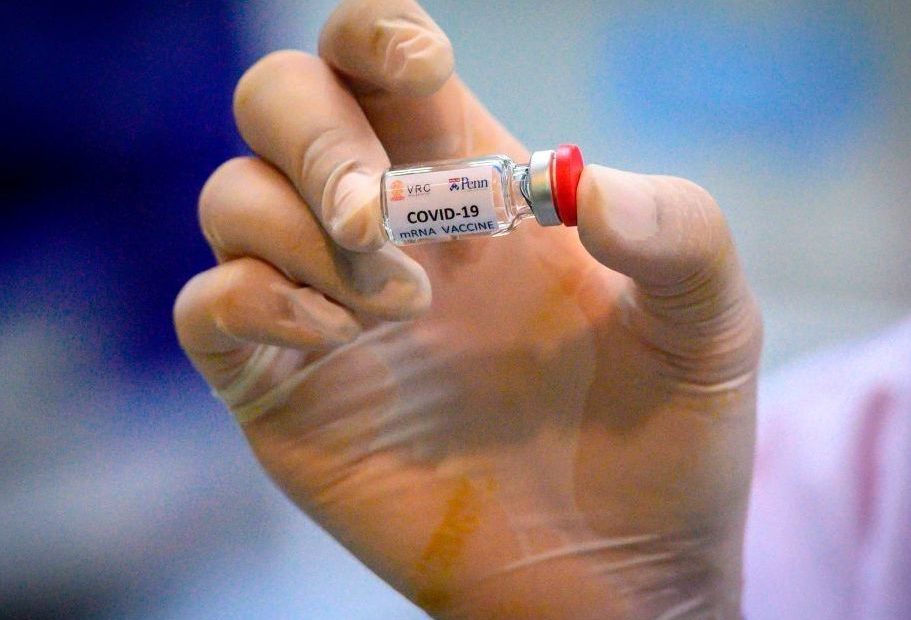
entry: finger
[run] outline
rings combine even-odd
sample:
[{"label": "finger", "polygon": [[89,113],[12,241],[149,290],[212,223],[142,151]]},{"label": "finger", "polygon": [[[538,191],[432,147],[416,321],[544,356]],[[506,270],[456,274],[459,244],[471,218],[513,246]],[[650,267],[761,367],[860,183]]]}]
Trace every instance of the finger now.
[{"label": "finger", "polygon": [[237,85],[234,100],[234,112],[240,133],[252,149],[284,172],[335,242],[351,250],[366,251],[378,249],[385,240],[380,221],[379,177],[389,164],[387,156],[358,104],[332,71],[318,58],[300,52],[284,51],[267,55],[247,71]]},{"label": "finger", "polygon": [[577,191],[578,229],[583,246],[601,263],[632,278],[636,284],[635,302],[650,322],[646,330],[660,338],[657,344],[685,355],[697,351],[702,354],[707,343],[720,343],[719,335],[724,334],[726,352],[747,353],[751,361],[758,355],[760,334],[759,315],[739,264],[729,230],[722,212],[709,194],[694,183],[674,177],[641,175],[589,164],[582,172]]},{"label": "finger", "polygon": [[350,313],[311,288],[297,286],[268,264],[253,258],[241,258],[217,266],[193,278],[184,286],[175,303],[174,316],[178,339],[193,363],[213,388],[214,392],[232,411],[239,422],[245,423],[282,404],[295,385],[294,378],[310,355],[337,347],[354,339],[362,329]]},{"label": "finger", "polygon": [[339,3],[327,21],[321,33],[319,44],[320,55],[343,73],[356,92],[365,93],[379,90],[414,96],[427,96],[437,91],[452,73],[454,65],[452,46],[445,34],[418,4],[412,1],[392,0],[349,1]]},{"label": "finger", "polygon": [[200,221],[204,234],[218,257],[223,260],[250,255],[268,262],[295,282],[311,286],[356,312],[391,320],[412,318],[426,311],[430,303],[430,285],[423,268],[390,243],[376,252],[366,253],[347,251],[334,245],[300,197],[284,176],[266,163],[253,158],[239,158],[228,162],[215,171],[204,187],[200,197]]},{"label": "finger", "polygon": [[416,2],[409,0],[346,0],[339,5],[328,20],[320,36],[319,54],[349,83],[393,163],[404,163],[461,157],[483,153],[500,152],[519,158],[526,154],[524,149],[487,111],[457,77],[452,75],[453,53],[449,39]]},{"label": "finger", "polygon": [[195,361],[215,355],[224,356],[254,344],[269,344],[300,349],[330,348],[353,340],[360,332],[360,325],[350,312],[329,300],[318,291],[295,284],[270,265],[253,258],[242,258],[221,264],[194,277],[182,289],[175,302],[174,317],[177,334],[181,345]]}]

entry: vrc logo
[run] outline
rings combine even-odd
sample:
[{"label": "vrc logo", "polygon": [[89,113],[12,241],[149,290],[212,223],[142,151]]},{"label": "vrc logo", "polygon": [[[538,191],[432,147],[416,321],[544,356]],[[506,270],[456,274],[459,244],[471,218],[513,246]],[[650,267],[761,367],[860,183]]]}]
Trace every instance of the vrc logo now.
[{"label": "vrc logo", "polygon": [[393,201],[399,201],[405,199],[405,184],[400,180],[394,180],[390,186],[390,199]]}]

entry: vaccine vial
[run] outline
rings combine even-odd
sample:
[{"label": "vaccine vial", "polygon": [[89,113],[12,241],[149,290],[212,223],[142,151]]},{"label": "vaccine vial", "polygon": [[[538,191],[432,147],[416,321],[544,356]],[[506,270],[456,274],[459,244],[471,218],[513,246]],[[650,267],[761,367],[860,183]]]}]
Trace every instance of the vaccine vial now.
[{"label": "vaccine vial", "polygon": [[542,226],[576,225],[576,187],[584,165],[580,149],[576,145],[564,144],[555,149],[533,152],[527,164],[518,164],[506,156],[496,155],[393,167],[382,176],[381,199],[383,223],[388,238],[396,245],[446,241],[478,236],[497,236],[509,233],[524,219],[533,217]]}]

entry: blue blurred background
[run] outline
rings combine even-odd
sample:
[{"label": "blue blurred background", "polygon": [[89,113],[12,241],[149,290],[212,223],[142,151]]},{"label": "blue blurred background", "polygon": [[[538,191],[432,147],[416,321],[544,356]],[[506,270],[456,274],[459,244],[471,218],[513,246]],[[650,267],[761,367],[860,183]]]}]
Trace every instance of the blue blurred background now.
[{"label": "blue blurred background", "polygon": [[[229,114],[233,85],[247,65],[273,48],[311,49],[333,2],[284,0],[258,3],[204,2],[19,5],[0,9],[0,49],[4,49],[0,118],[4,119],[2,265],[0,272],[0,618],[425,618],[367,571],[287,502],[260,472],[238,432],[181,355],[171,331],[170,304],[184,281],[213,262],[196,225],[195,202],[200,186],[217,164],[243,150]],[[686,176],[711,189],[728,215],[748,273],[761,299],[767,322],[766,370],[825,343],[860,337],[910,312],[911,300],[911,3],[749,2],[710,3],[606,2],[497,3],[472,1],[423,3],[455,43],[459,72],[497,116],[533,149],[575,140],[589,159],[617,167]]]}]

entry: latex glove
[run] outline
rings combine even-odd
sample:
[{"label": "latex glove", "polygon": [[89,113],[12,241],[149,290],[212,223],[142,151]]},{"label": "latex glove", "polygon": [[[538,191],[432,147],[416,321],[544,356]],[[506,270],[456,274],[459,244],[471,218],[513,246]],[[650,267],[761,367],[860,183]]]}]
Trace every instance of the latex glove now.
[{"label": "latex glove", "polygon": [[260,60],[239,82],[234,109],[241,134],[259,157],[232,160],[214,172],[199,200],[202,226],[220,264],[190,281],[177,299],[175,314],[179,339],[193,362],[235,414],[263,467],[293,500],[386,581],[438,618],[596,618],[737,616],[739,607],[741,543],[751,469],[757,360],[762,336],[758,311],[742,275],[723,216],[707,192],[681,179],[630,174],[590,164],[580,177],[578,230],[524,224],[508,237],[423,246],[403,252],[383,242],[378,207],[379,174],[390,163],[504,152],[522,162],[528,152],[495,121],[454,76],[450,43],[419,7],[408,0],[343,2],[324,27],[318,57],[282,51]]}]

